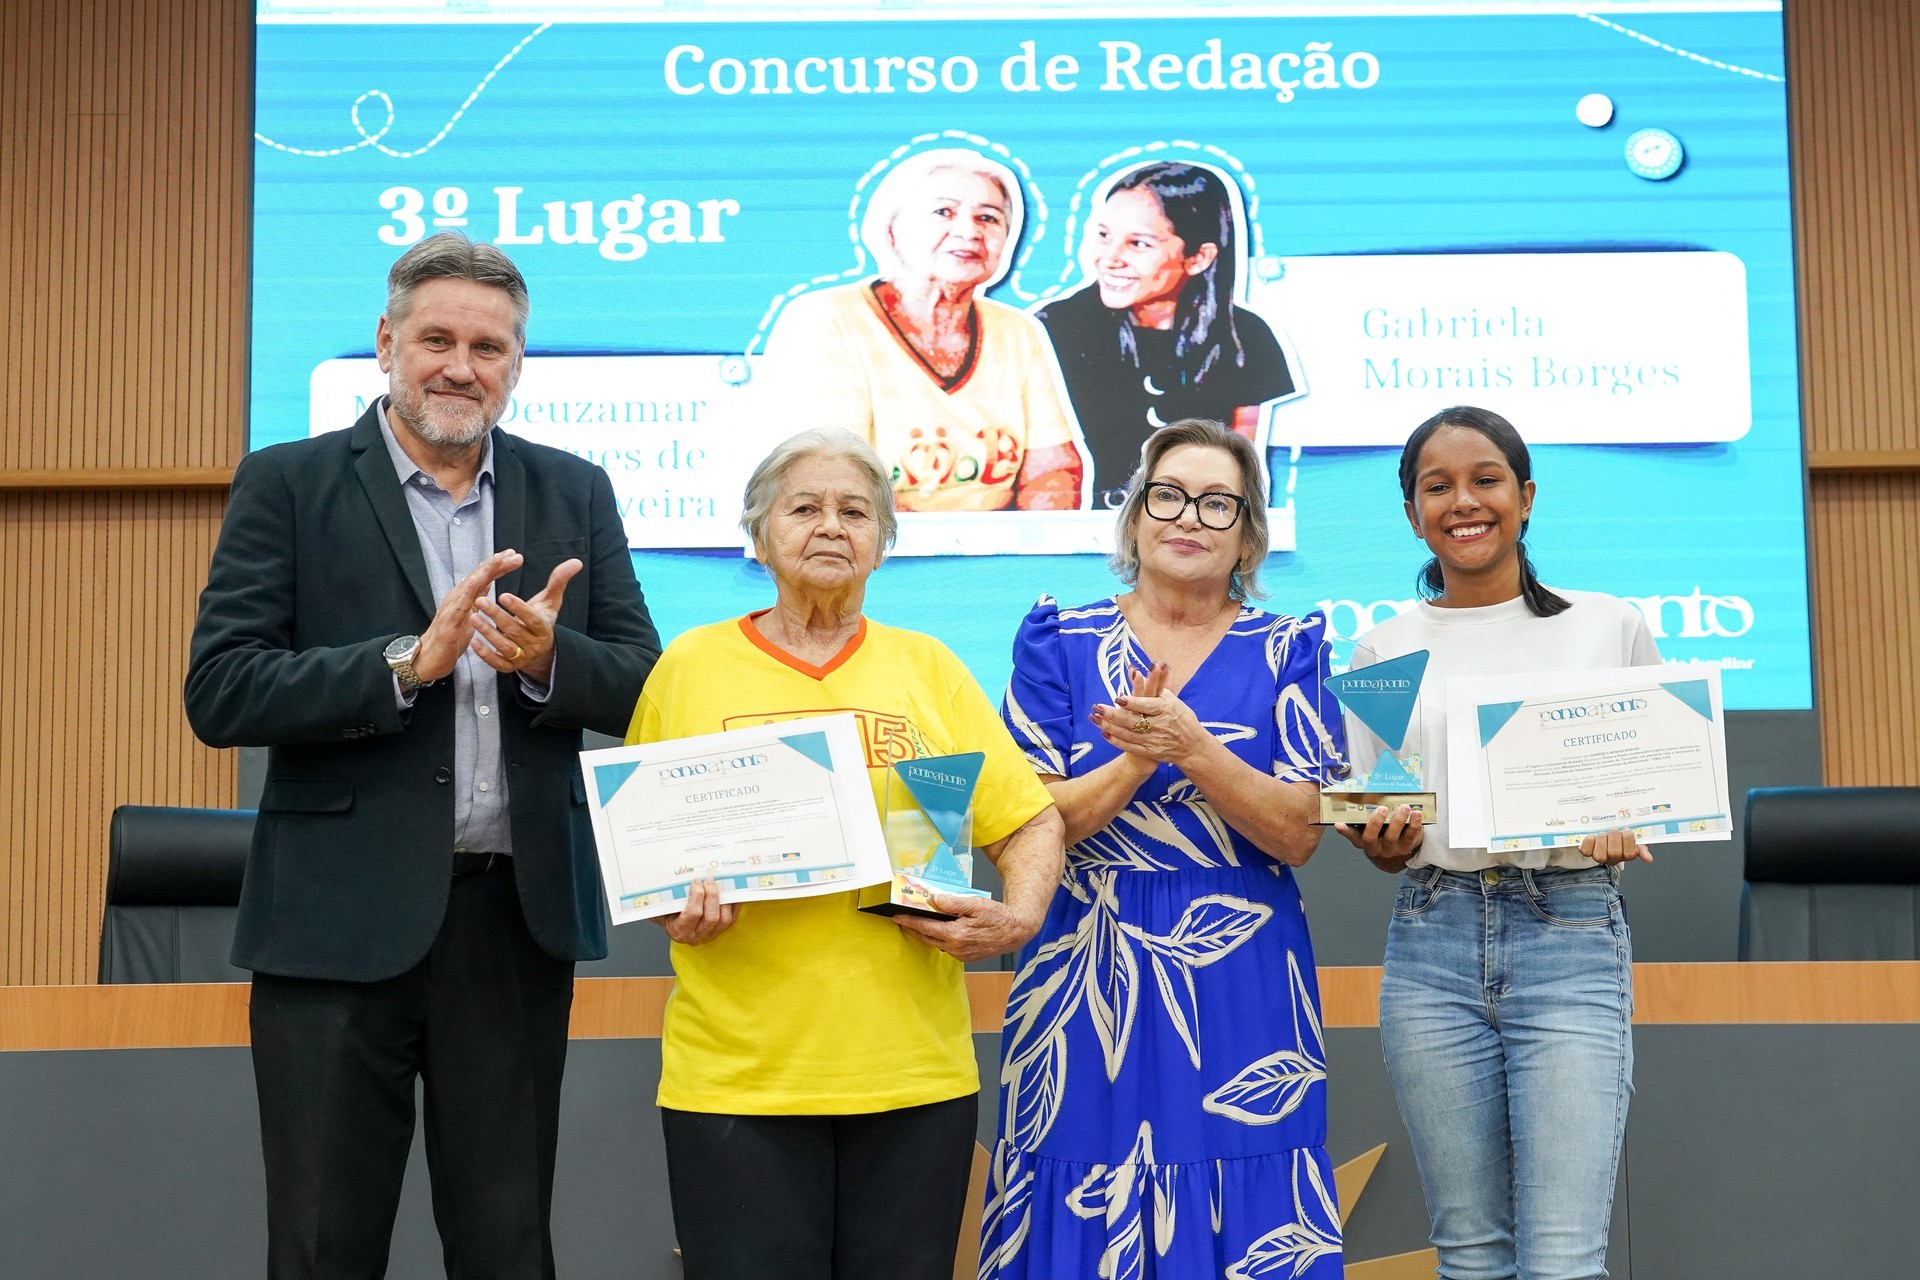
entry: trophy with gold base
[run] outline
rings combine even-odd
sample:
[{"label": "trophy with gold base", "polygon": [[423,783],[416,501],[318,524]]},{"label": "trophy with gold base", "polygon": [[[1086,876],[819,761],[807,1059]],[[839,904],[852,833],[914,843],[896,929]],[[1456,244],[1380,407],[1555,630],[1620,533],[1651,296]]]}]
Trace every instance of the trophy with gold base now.
[{"label": "trophy with gold base", "polygon": [[973,887],[973,795],[985,760],[982,752],[902,760],[888,770],[881,817],[883,833],[893,866],[891,881],[860,890],[859,909],[881,915],[912,914],[945,920],[955,918],[932,907],[934,894],[988,897],[987,892]]},{"label": "trophy with gold base", "polygon": [[[1318,823],[1364,825],[1378,808],[1408,807],[1430,823],[1437,815],[1437,794],[1427,788],[1426,753],[1422,716],[1422,683],[1429,656],[1427,650],[1380,660],[1360,646],[1348,671],[1325,678],[1322,688],[1335,702],[1324,710],[1345,715],[1350,758],[1330,764],[1322,782]],[[1373,755],[1373,763],[1363,771],[1355,768],[1353,761]],[[1378,747],[1376,756],[1367,747]]]}]

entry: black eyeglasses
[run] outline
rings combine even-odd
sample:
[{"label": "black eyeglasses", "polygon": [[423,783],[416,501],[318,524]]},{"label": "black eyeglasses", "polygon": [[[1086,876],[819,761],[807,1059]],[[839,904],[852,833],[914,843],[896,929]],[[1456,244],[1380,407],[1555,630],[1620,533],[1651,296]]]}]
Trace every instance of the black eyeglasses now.
[{"label": "black eyeglasses", "polygon": [[1229,530],[1235,525],[1246,505],[1246,500],[1238,495],[1214,490],[1191,496],[1177,484],[1156,482],[1146,486],[1145,512],[1157,521],[1170,522],[1180,519],[1189,506],[1193,507],[1201,526],[1218,531]]}]

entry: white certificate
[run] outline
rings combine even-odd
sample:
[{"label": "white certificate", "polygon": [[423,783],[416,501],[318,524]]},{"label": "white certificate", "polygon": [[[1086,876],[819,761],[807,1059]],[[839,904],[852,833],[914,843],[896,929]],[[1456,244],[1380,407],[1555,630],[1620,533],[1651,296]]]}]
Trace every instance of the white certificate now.
[{"label": "white certificate", "polygon": [[1719,668],[1715,666],[1671,665],[1504,676],[1457,676],[1447,681],[1449,760],[1449,839],[1457,847],[1483,847],[1498,852],[1576,845],[1588,834],[1629,827],[1644,841],[1728,840],[1732,836]]},{"label": "white certificate", "polygon": [[845,714],[799,719],[710,735],[580,753],[612,922],[617,924],[680,911],[693,880],[710,877],[720,885],[722,903],[790,898],[844,891],[889,881],[892,874],[855,719]]}]

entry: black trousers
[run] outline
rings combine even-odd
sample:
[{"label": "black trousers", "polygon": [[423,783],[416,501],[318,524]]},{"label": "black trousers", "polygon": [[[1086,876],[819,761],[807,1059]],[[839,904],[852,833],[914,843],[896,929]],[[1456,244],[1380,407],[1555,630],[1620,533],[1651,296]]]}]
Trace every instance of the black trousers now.
[{"label": "black trousers", "polygon": [[435,1219],[442,1240],[447,1280],[552,1280],[555,1274],[549,1217],[574,965],[548,957],[528,933],[508,866],[454,878],[446,919],[425,961],[401,976],[367,984],[255,974],[250,1017],[266,1171],[270,1280],[379,1280],[384,1274],[414,1124],[416,1076],[424,1084],[425,1138]]},{"label": "black trousers", "polygon": [[828,1116],[764,1116],[697,1113],[661,1108],[674,1221],[686,1280],[951,1280],[965,1206],[976,1124],[977,1094],[950,1101],[871,1114]]}]

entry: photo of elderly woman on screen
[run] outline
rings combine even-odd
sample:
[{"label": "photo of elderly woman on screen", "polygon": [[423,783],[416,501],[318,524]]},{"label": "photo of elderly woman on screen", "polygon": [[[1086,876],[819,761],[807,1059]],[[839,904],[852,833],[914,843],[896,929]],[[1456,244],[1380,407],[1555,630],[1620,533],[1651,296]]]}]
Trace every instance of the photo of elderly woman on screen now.
[{"label": "photo of elderly woman on screen", "polygon": [[1042,330],[1029,315],[983,296],[1005,273],[1021,234],[1022,202],[1020,184],[1008,168],[970,149],[942,148],[912,154],[888,170],[874,188],[860,221],[860,239],[879,271],[869,280],[803,293],[785,304],[767,341],[769,410],[795,430],[814,426],[846,429],[866,437],[889,466],[897,508],[903,511],[1073,510],[1084,506],[1087,467]]},{"label": "photo of elderly woman on screen", "polygon": [[1251,439],[1256,438],[1262,405],[1297,390],[1281,345],[1264,319],[1234,302],[1243,252],[1243,236],[1232,186],[1220,172],[1202,165],[1161,161],[1119,175],[1092,210],[1080,254],[1089,283],[1034,313],[1047,330],[1093,462],[1092,506],[1118,507],[1129,476],[1140,462],[1142,442],[1157,429],[1188,417],[1219,421]]}]

